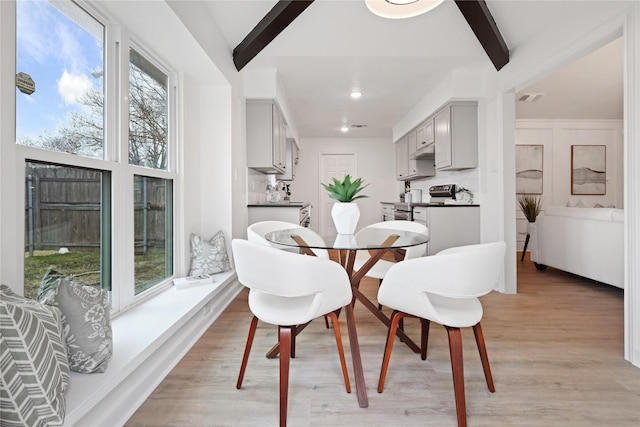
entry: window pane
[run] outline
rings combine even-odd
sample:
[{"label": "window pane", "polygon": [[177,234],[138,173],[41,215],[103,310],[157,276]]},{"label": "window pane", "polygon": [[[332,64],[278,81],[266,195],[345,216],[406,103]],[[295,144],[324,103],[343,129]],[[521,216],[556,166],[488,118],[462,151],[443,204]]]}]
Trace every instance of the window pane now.
[{"label": "window pane", "polygon": [[167,89],[168,76],[133,49],[130,51],[129,78],[129,100],[130,104],[129,111],[130,115],[129,124],[129,164],[164,170],[167,170],[167,137],[168,133],[167,124],[168,105],[167,98],[168,94]]},{"label": "window pane", "polygon": [[25,296],[32,297],[36,295],[40,282],[47,270],[51,267],[62,273],[75,276],[84,283],[110,289],[109,276],[101,273],[101,265],[110,266],[109,254],[100,254],[108,245],[102,245],[103,234],[102,223],[110,224],[109,210],[103,204],[105,188],[109,194],[109,177],[106,172],[67,166],[59,166],[32,162],[28,162],[26,166],[25,223]]},{"label": "window pane", "polygon": [[[17,29],[16,64],[19,84],[16,99],[16,142],[20,144],[96,158],[103,158],[104,99],[103,68],[104,27],[77,5],[69,1],[54,2],[17,0]],[[29,88],[29,80],[33,81],[34,87]]]},{"label": "window pane", "polygon": [[134,200],[135,258],[135,295],[159,283],[173,275],[173,223],[172,210],[173,202],[172,181],[163,179],[135,175],[134,180]]}]

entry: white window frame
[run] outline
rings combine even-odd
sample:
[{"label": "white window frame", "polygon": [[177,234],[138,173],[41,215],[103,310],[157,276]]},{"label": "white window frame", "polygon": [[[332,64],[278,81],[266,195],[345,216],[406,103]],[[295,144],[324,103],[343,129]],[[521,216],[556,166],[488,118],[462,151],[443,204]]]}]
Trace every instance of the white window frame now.
[{"label": "white window frame", "polygon": [[[22,284],[24,276],[24,258],[22,248],[24,244],[24,180],[25,166],[28,161],[60,164],[66,166],[93,169],[110,172],[112,195],[111,236],[112,240],[111,267],[112,271],[111,314],[115,315],[137,305],[172,285],[177,266],[178,207],[180,198],[181,176],[178,172],[179,134],[177,127],[179,120],[178,102],[179,96],[179,76],[160,61],[158,56],[130,37],[126,29],[107,17],[87,2],[76,3],[105,27],[104,50],[105,81],[104,159],[96,159],[15,144],[15,80],[16,18],[16,3],[1,1],[0,6],[1,39],[3,44],[3,58],[0,76],[4,90],[0,89],[0,109],[3,119],[3,125],[0,129],[0,166],[3,172],[2,185],[4,201],[1,206],[0,219],[5,218],[15,226],[9,233],[7,229],[2,230],[1,244],[3,257],[3,277]],[[134,297],[134,258],[133,175],[141,175],[173,181],[173,206],[167,208],[173,209],[173,269],[174,275]],[[168,153],[167,170],[152,169],[128,164],[128,119],[129,45],[144,56],[168,76]],[[13,117],[11,126],[7,126],[7,115]]]}]

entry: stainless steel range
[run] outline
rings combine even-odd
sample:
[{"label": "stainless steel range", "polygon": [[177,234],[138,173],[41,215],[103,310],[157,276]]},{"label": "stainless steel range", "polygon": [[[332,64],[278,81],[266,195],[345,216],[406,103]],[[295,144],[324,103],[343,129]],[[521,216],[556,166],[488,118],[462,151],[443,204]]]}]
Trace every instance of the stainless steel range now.
[{"label": "stainless steel range", "polygon": [[405,220],[412,221],[412,207],[409,203],[403,202],[396,202],[393,206],[393,220]]},{"label": "stainless steel range", "polygon": [[426,204],[422,203],[419,201],[412,201],[411,203],[403,202],[398,202],[394,203],[394,220],[414,220],[413,213],[416,205],[421,206],[440,206],[444,205],[446,200],[451,199],[455,199],[456,185],[454,184],[446,184],[442,185],[438,185],[429,187],[430,202]]}]

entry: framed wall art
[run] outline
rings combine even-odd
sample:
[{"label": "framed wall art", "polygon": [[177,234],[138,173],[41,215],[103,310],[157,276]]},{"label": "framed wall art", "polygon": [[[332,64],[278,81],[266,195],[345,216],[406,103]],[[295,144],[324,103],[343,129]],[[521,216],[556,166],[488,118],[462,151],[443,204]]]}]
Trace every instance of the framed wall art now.
[{"label": "framed wall art", "polygon": [[543,194],[543,145],[516,145],[515,149],[516,167],[516,194]]},{"label": "framed wall art", "polygon": [[571,145],[571,194],[576,195],[606,195],[606,145]]}]

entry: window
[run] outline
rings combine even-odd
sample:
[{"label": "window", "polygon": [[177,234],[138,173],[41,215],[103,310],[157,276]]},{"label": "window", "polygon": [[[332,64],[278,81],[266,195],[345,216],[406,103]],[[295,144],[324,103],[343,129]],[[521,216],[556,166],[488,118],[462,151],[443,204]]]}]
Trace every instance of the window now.
[{"label": "window", "polygon": [[20,85],[16,98],[16,140],[19,144],[95,158],[104,158],[104,96],[103,92],[104,66],[104,26],[71,2],[51,2],[18,0],[17,5],[16,68],[19,75],[33,83],[32,92],[27,85]]},{"label": "window", "polygon": [[167,170],[167,138],[168,134],[167,123],[167,87],[168,77],[154,65],[134,49],[130,49],[129,88],[129,164],[158,169]]},{"label": "window", "polygon": [[[74,276],[86,284],[100,286],[106,289],[110,289],[109,271],[110,259],[109,245],[103,245],[102,223],[110,224],[109,195],[109,173],[76,167],[52,165],[34,162],[27,162],[25,173],[26,179],[25,212],[25,296],[32,298],[36,296],[42,278],[49,268]],[[104,276],[102,265],[107,266]]]},{"label": "window", "polygon": [[[72,1],[40,1],[16,0],[16,16],[16,160],[25,169],[24,260],[25,295],[35,296],[43,276],[50,267],[80,280],[112,291],[112,309],[118,311],[170,284],[174,273],[174,191],[179,178],[171,154],[176,152],[172,102],[177,91],[172,73],[126,34],[126,28],[115,35],[118,25],[92,9],[90,1],[79,5]],[[121,103],[122,95],[128,95],[129,105]]]},{"label": "window", "polygon": [[173,230],[173,224],[171,211],[173,190],[171,181],[136,175],[134,181],[135,261],[135,295],[172,276],[173,272],[172,242]]}]

